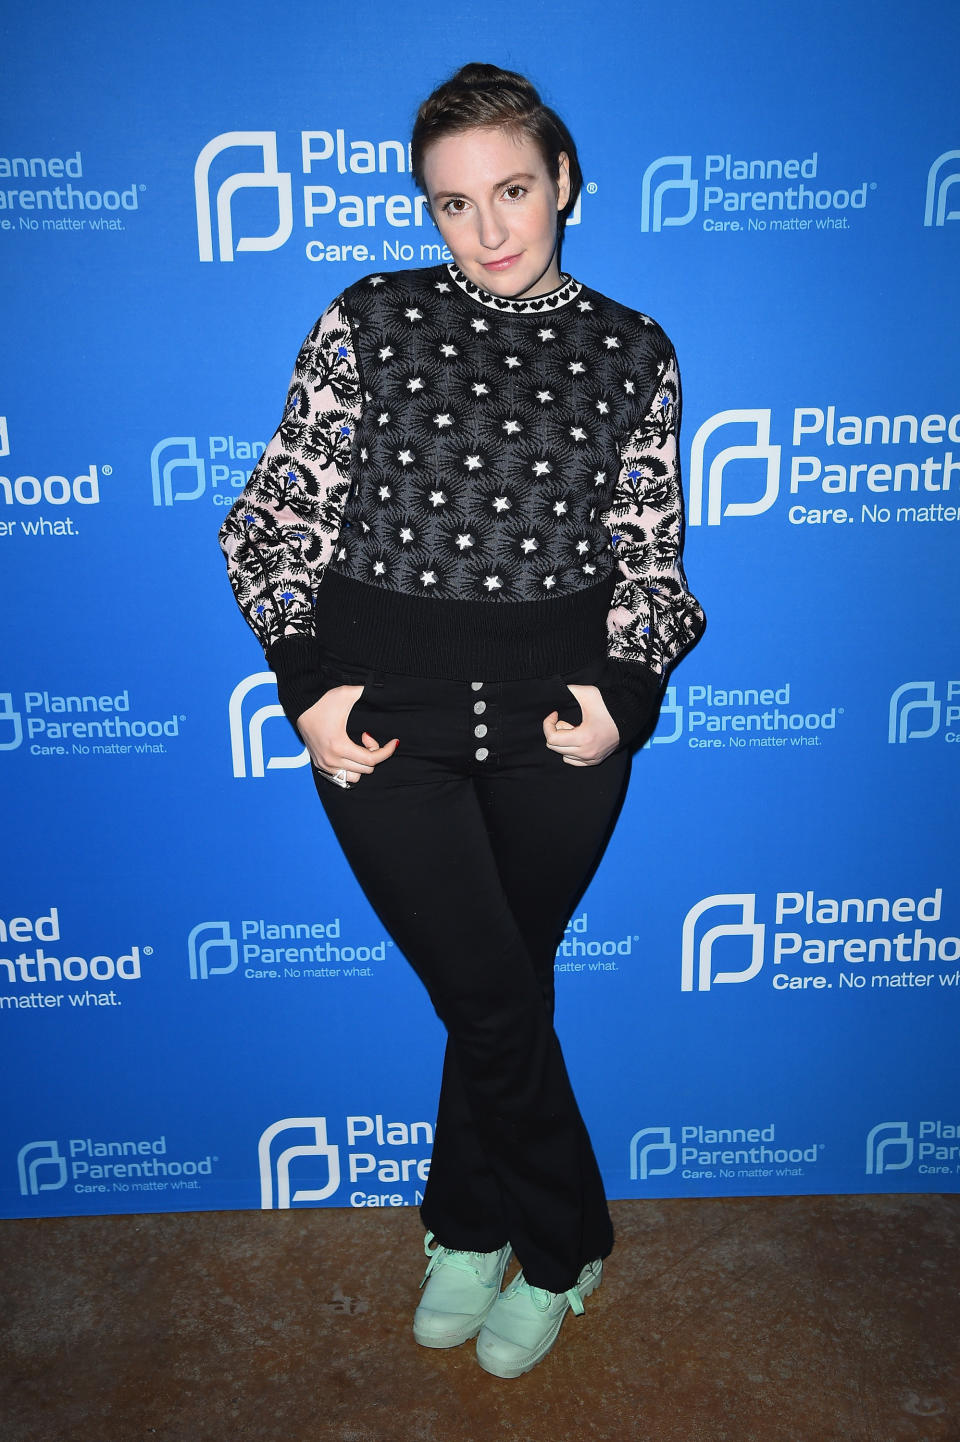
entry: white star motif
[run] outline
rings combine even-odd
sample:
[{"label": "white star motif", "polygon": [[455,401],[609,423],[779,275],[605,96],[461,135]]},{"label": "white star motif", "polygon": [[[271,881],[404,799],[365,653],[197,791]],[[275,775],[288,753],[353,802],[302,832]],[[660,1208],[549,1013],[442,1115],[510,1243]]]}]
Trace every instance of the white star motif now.
[{"label": "white star motif", "polygon": [[375,575],[382,575],[386,573],[386,568],[383,562],[379,560],[374,562],[373,571]]},{"label": "white star motif", "polygon": [[482,467],[482,462],[479,455],[467,455],[464,461],[465,466],[469,471],[473,471]]},{"label": "white star motif", "polygon": [[360,457],[361,461],[365,462],[368,458],[368,449],[363,445],[360,449]]},{"label": "white star motif", "polygon": [[436,426],[441,429],[453,425],[452,417],[447,413],[437,414],[433,419]]},{"label": "white star motif", "polygon": [[381,426],[388,424],[390,421],[390,416],[388,412],[383,412],[378,415],[378,425]]},{"label": "white star motif", "polygon": [[456,347],[451,344],[442,344],[440,348],[442,356],[449,358],[456,357],[459,353]]},{"label": "white star motif", "polygon": [[515,356],[506,356],[503,361],[508,368],[515,368],[520,366],[521,362],[519,358]]},{"label": "white star motif", "polygon": [[383,346],[378,352],[378,357],[383,361],[385,361],[392,357],[394,353],[393,349],[389,346]]},{"label": "white star motif", "polygon": [[547,460],[538,460],[533,463],[533,467],[534,475],[537,477],[550,474],[552,468]]},{"label": "white star motif", "polygon": [[501,512],[511,508],[511,504],[508,498],[503,496],[498,496],[493,498],[492,503],[494,508],[497,512]]},{"label": "white star motif", "polygon": [[412,542],[414,538],[412,530],[408,527],[402,527],[398,533],[402,543],[406,544]]},{"label": "white star motif", "polygon": [[539,330],[538,335],[542,342],[546,342],[555,338],[555,331],[549,328],[544,328]]},{"label": "white star motif", "polygon": [[419,578],[424,586],[436,584],[437,579],[435,571],[430,570],[426,570],[421,573]]},{"label": "white star motif", "polygon": [[474,538],[468,533],[459,533],[456,538],[456,545],[461,551],[474,545]]},{"label": "white star motif", "polygon": [[422,378],[417,376],[413,376],[406,383],[408,391],[415,392],[424,389],[424,382]]},{"label": "white star motif", "polygon": [[403,450],[398,453],[397,460],[405,467],[414,463],[414,455],[408,450]]},{"label": "white star motif", "polygon": [[598,487],[604,485],[606,482],[605,472],[599,471],[594,475],[594,484]]},{"label": "white star motif", "polygon": [[478,333],[487,331],[489,328],[486,322],[481,318],[476,318],[471,321],[471,325]]},{"label": "white star motif", "polygon": [[422,318],[422,313],[417,307],[411,307],[405,310],[405,316],[409,321],[414,322]]},{"label": "white star motif", "polygon": [[581,441],[586,439],[586,431],[581,428],[575,426],[570,429],[570,436],[576,441]]},{"label": "white star motif", "polygon": [[543,584],[545,588],[549,589],[553,588],[556,582],[556,578],[555,575],[549,575],[543,578]]},{"label": "white star motif", "polygon": [[473,382],[471,388],[477,397],[489,394],[488,388],[483,382]]},{"label": "white star motif", "polygon": [[502,427],[508,434],[516,434],[520,432],[521,428],[520,423],[513,419],[508,419],[503,422]]},{"label": "white star motif", "polygon": [[446,282],[438,281],[435,285],[436,290],[441,293],[448,293],[450,288]]},{"label": "white star motif", "polygon": [[387,500],[391,498],[392,493],[387,485],[381,485],[378,490],[378,497],[382,500]]},{"label": "white star motif", "polygon": [[568,368],[572,374],[576,375],[585,373],[585,368],[584,364],[578,361],[572,361],[568,363]]},{"label": "white star motif", "polygon": [[523,538],[521,542],[522,551],[526,554],[530,553],[538,549],[538,544],[535,538]]},{"label": "white star motif", "polygon": [[607,414],[609,411],[609,407],[607,403],[601,399],[596,402],[596,409],[602,414]]},{"label": "white star motif", "polygon": [[447,500],[445,493],[441,490],[434,490],[430,492],[429,498],[431,503],[434,507],[446,504]]},{"label": "white star motif", "polygon": [[596,569],[595,565],[589,563],[585,563],[582,568],[582,569],[585,574],[591,575],[595,573]]},{"label": "white star motif", "polygon": [[592,522],[595,518],[596,514],[596,508],[591,508],[588,519]]},{"label": "white star motif", "polygon": [[590,302],[585,300],[578,301],[578,308],[583,312],[592,311],[592,306]]},{"label": "white star motif", "polygon": [[627,394],[634,394],[635,388],[634,382],[628,378],[624,380],[624,388]]},{"label": "white star motif", "polygon": [[579,554],[584,554],[589,552],[589,544],[586,540],[582,540],[577,543],[576,549]]},{"label": "white star motif", "polygon": [[491,592],[502,587],[501,578],[497,575],[489,575],[484,578],[484,586]]},{"label": "white star motif", "polygon": [[554,503],[552,508],[556,515],[559,516],[566,513],[568,508],[566,501],[559,500]]},{"label": "white star motif", "polygon": [[602,339],[604,344],[607,349],[611,349],[620,348],[620,342],[616,337],[610,336],[606,336]]},{"label": "white star motif", "polygon": [[341,560],[345,557],[346,553],[345,548],[341,547],[337,552],[337,559]]},{"label": "white star motif", "polygon": [[541,390],[536,393],[536,399],[542,404],[550,403],[554,398],[552,394],[549,390]]},{"label": "white star motif", "polygon": [[374,287],[385,283],[385,277],[380,275],[376,275],[369,278],[369,283]]}]

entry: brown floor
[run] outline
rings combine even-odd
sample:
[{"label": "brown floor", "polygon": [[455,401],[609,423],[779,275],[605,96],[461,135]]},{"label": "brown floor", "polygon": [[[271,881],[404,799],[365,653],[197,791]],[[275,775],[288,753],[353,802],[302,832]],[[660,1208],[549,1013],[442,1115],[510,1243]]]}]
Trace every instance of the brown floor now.
[{"label": "brown floor", "polygon": [[410,1322],[422,1269],[422,1229],[414,1209],[363,1211],[325,1209],[11,1221],[0,1224],[4,1295],[1,1442],[525,1442],[623,1438],[638,1442],[960,1442],[960,1196],[916,1196],[621,1201],[612,1207],[619,1245],[582,1319],[568,1314],[555,1349],[535,1370],[514,1382],[492,1378],[479,1369],[470,1343],[448,1352],[422,1350],[412,1340]]}]

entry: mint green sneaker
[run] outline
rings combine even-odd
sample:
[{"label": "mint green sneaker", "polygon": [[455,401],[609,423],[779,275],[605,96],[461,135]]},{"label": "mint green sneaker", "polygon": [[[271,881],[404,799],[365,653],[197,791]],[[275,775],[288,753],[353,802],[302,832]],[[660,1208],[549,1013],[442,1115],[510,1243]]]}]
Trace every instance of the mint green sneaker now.
[{"label": "mint green sneaker", "polygon": [[513,1250],[509,1243],[497,1251],[483,1253],[453,1250],[439,1244],[431,1249],[434,1234],[428,1231],[424,1240],[424,1252],[430,1259],[420,1285],[428,1284],[413,1319],[414,1339],[423,1346],[435,1348],[454,1347],[476,1335],[499,1295],[505,1269]]},{"label": "mint green sneaker", "polygon": [[554,1344],[567,1311],[572,1308],[578,1316],[584,1313],[583,1299],[600,1285],[603,1261],[597,1260],[584,1266],[575,1286],[562,1294],[529,1286],[521,1271],[497,1298],[477,1338],[477,1358],[484,1370],[500,1378],[515,1378],[528,1371],[545,1356]]}]

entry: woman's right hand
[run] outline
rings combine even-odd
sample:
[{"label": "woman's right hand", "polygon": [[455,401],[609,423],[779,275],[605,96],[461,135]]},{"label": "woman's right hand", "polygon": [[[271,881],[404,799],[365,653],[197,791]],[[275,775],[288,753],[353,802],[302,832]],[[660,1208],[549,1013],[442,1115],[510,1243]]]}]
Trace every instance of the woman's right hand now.
[{"label": "woman's right hand", "polygon": [[382,746],[367,732],[363,732],[363,746],[358,745],[347,735],[346,724],[350,711],[363,692],[363,685],[338,685],[326,692],[298,718],[297,727],[306,745],[313,764],[317,769],[332,774],[345,769],[347,782],[355,783],[365,774],[371,773],[376,765],[394,754],[400,738],[395,738]]}]

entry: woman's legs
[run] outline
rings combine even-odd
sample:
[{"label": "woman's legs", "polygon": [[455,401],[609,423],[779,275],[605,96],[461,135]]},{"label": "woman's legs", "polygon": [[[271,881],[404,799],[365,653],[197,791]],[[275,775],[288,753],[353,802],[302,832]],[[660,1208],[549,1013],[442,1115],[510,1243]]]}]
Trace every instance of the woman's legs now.
[{"label": "woman's legs", "polygon": [[[613,1239],[600,1176],[553,1028],[553,957],[571,910],[596,860],[622,795],[628,757],[617,752],[599,767],[572,768],[545,747],[540,721],[558,703],[576,721],[577,706],[562,683],[542,681],[482,686],[387,678],[385,688],[366,691],[351,718],[351,733],[367,725],[380,740],[399,733],[399,752],[346,793],[318,779],[318,789],[341,845],[372,905],[426,987],[449,1035],[432,1164],[421,1213],[425,1224],[447,1247],[489,1252],[511,1241],[531,1284],[558,1292],[572,1286],[584,1263],[609,1252]],[[477,694],[483,695],[483,748],[474,739]]]}]

